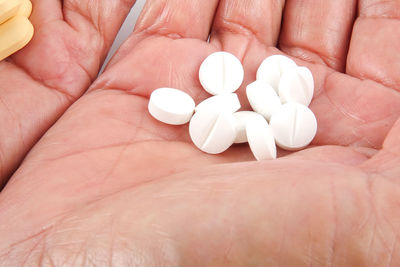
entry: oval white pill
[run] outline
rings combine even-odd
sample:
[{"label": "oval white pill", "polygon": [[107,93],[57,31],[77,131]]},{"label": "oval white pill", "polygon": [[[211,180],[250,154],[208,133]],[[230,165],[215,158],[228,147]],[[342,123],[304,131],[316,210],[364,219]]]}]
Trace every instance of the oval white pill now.
[{"label": "oval white pill", "polygon": [[282,148],[288,150],[298,150],[304,148],[310,144],[314,138],[317,131],[317,121],[313,112],[307,107],[297,103],[292,102],[285,104],[278,110],[274,114],[271,119],[270,124],[277,145]]},{"label": "oval white pill", "polygon": [[241,108],[241,105],[238,97],[237,94],[232,93],[230,94],[223,94],[214,96],[207,99],[202,102],[196,106],[195,111],[198,112],[204,109],[205,109],[217,112],[223,111],[227,111],[228,112],[233,113],[237,111]]},{"label": "oval white pill", "polygon": [[279,85],[279,93],[282,103],[294,102],[309,106],[313,98],[314,90],[314,81],[313,76],[311,72],[308,68],[304,67],[292,67],[294,68],[289,68],[284,71],[281,77]]},{"label": "oval white pill", "polygon": [[207,110],[202,110],[201,112],[197,112],[192,118],[190,122],[189,128],[189,132],[192,140],[195,145],[201,150],[207,153],[212,154],[217,154],[221,153],[225,151],[233,144],[236,134],[235,122],[232,114],[228,112],[217,113]]},{"label": "oval white pill", "polygon": [[258,80],[247,86],[246,91],[249,102],[253,109],[255,111],[266,118],[268,120],[270,120],[271,116],[277,109],[281,107],[281,101],[273,88],[266,82],[262,80]]},{"label": "oval white pill", "polygon": [[268,123],[265,118],[260,115],[251,118],[248,122],[246,126],[246,132],[250,148],[253,153],[255,157],[258,161],[276,159],[277,157],[277,151],[275,142],[273,134]]},{"label": "oval white pill", "polygon": [[291,59],[285,56],[281,55],[274,55],[265,59],[262,63],[258,69],[257,74],[257,80],[263,80],[270,84],[275,90],[278,93],[280,79],[282,74],[285,69],[297,66],[295,62]]},{"label": "oval white pill", "polygon": [[151,94],[148,109],[151,115],[156,119],[167,124],[176,125],[181,125],[189,122],[193,114],[195,107],[195,103],[193,99],[186,93],[182,91],[176,89],[170,88],[161,88],[156,90]]},{"label": "oval white pill", "polygon": [[233,55],[229,53],[225,52],[216,52],[207,57],[201,65],[199,75],[200,82],[205,90],[212,95],[216,95],[224,93],[232,93],[236,91],[241,85],[243,81],[244,77],[244,70],[240,60]]},{"label": "oval white pill", "polygon": [[257,113],[252,111],[241,111],[233,114],[236,124],[236,138],[234,142],[235,143],[237,144],[244,143],[248,142],[246,131],[246,126],[249,120],[254,117],[257,116],[261,116]]}]

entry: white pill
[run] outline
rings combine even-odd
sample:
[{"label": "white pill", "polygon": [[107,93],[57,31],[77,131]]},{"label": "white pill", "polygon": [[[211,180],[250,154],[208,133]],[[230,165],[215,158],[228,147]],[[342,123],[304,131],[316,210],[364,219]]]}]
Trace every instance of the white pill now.
[{"label": "white pill", "polygon": [[241,85],[243,81],[244,77],[244,70],[240,60],[233,55],[229,53],[225,52],[216,52],[207,57],[201,65],[199,73],[199,78],[202,85],[205,90],[212,95],[216,95],[224,93],[232,93],[236,91]]},{"label": "white pill", "polygon": [[202,102],[196,106],[195,111],[198,112],[204,109],[205,109],[217,112],[223,111],[227,111],[228,112],[233,113],[237,111],[241,108],[241,105],[239,100],[237,94],[231,93],[229,94],[223,94],[214,96],[207,99]]},{"label": "white pill", "polygon": [[258,161],[276,159],[277,157],[277,151],[275,142],[273,134],[270,127],[264,117],[260,115],[256,116],[253,116],[248,122],[246,126],[246,132],[250,148],[253,153],[255,157]]},{"label": "white pill", "polygon": [[282,103],[294,102],[309,106],[312,100],[314,92],[314,81],[313,76],[311,72],[308,68],[304,67],[292,67],[294,68],[289,68],[284,71],[281,77],[279,85],[279,93]]},{"label": "white pill", "polygon": [[217,113],[207,110],[201,110],[201,112],[197,112],[192,118],[190,122],[189,128],[189,132],[192,140],[195,145],[201,150],[207,153],[212,154],[218,154],[223,152],[227,150],[233,143],[236,136],[236,132],[235,121],[232,113],[226,112]]},{"label": "white pill", "polygon": [[182,91],[176,89],[168,88],[161,88],[156,90],[151,94],[148,109],[151,115],[156,119],[167,124],[176,125],[181,125],[189,122],[193,114],[195,107],[195,103],[193,99],[186,93]]},{"label": "white pill", "polygon": [[255,116],[260,116],[258,113],[250,111],[241,111],[233,114],[234,118],[235,118],[236,128],[236,138],[234,142],[234,143],[239,144],[248,142],[247,138],[246,129],[246,125],[251,118]]},{"label": "white pill", "polygon": [[271,119],[270,124],[277,145],[282,148],[288,150],[298,150],[304,148],[310,144],[314,138],[317,131],[317,121],[313,112],[307,107],[297,103],[292,102],[285,104],[278,110],[274,114]]},{"label": "white pill", "polygon": [[278,94],[279,83],[282,74],[285,69],[297,66],[295,62],[289,58],[285,56],[281,55],[274,55],[265,59],[260,66],[257,72],[257,80],[263,80],[269,83],[275,90]]},{"label": "white pill", "polygon": [[281,101],[279,97],[276,93],[274,89],[266,81],[258,80],[247,86],[246,91],[249,102],[253,109],[255,111],[269,120],[274,112],[281,107]]}]

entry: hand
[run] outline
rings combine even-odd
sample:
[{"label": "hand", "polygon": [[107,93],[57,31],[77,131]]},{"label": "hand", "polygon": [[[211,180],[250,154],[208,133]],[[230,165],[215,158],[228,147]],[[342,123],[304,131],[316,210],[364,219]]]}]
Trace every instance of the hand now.
[{"label": "hand", "polygon": [[[341,0],[311,1],[286,0],[282,29],[280,23],[284,5],[282,1],[205,0],[148,0],[134,32],[115,57],[106,71],[45,135],[29,154],[0,195],[0,261],[7,266],[37,263],[58,265],[175,266],[293,266],[316,265],[354,266],[399,265],[398,243],[400,214],[398,210],[400,166],[400,121],[395,123],[400,113],[399,46],[400,28],[395,18],[400,7],[396,1],[363,0],[358,3],[359,14],[356,19],[356,1]],[[197,150],[189,141],[187,126],[179,127],[166,126],[152,119],[146,110],[150,92],[159,87],[172,87],[185,90],[198,100],[206,97],[196,76],[201,62],[208,54],[219,50],[231,51],[242,60],[246,71],[245,82],[239,93],[243,94],[245,85],[254,80],[257,67],[266,56],[284,52],[312,70],[316,80],[317,93],[311,107],[316,114],[319,124],[319,131],[313,147],[272,161],[255,163],[247,146],[237,146],[218,156],[207,155]],[[206,42],[211,29],[210,43]]]},{"label": "hand", "polygon": [[96,77],[102,62],[120,26],[134,1],[119,0],[113,1],[102,0],[94,1],[87,0],[83,1],[69,0],[65,1],[43,0],[32,0],[34,7],[30,20],[34,24],[35,32],[34,38],[27,47],[8,59],[0,62],[0,120],[2,129],[0,133],[0,189],[19,164],[26,154],[44,133],[62,114],[88,87]]}]

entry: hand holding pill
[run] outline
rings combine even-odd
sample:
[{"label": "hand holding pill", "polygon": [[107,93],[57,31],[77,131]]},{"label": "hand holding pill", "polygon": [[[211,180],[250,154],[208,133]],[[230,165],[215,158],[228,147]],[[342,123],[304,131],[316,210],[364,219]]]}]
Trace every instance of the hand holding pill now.
[{"label": "hand holding pill", "polygon": [[[314,91],[314,79],[309,69],[305,67],[299,67],[288,57],[277,55],[265,59],[259,68],[257,74],[258,80],[248,85],[246,91],[249,102],[256,113],[248,111],[235,113],[241,107],[236,94],[232,94],[242,85],[244,73],[241,63],[234,55],[226,52],[218,52],[212,54],[205,59],[200,68],[199,79],[204,89],[215,96],[209,98],[200,103],[196,109],[193,99],[188,95],[178,90],[162,88],[154,91],[151,95],[148,108],[150,113],[155,119],[168,124],[184,124],[190,121],[190,135],[195,145],[201,150],[210,154],[218,154],[224,152],[235,143],[241,143],[248,142],[254,155],[258,161],[277,158],[276,144],[286,150],[301,150],[311,143],[317,133],[317,121],[312,111],[307,107],[311,102]],[[194,111],[197,113],[191,118]],[[182,115],[185,119],[180,119]],[[179,123],[175,123],[178,119]]]},{"label": "hand holding pill", "polygon": [[[0,266],[55,265],[224,266],[400,266],[398,240],[400,213],[398,207],[400,191],[397,185],[400,174],[400,120],[399,70],[398,1],[342,0],[307,1],[224,0],[149,0],[129,40],[123,44],[104,72],[97,77],[98,69],[133,0],[32,0],[34,7],[35,38],[27,48],[0,63],[0,175],[7,184],[0,193]],[[205,70],[200,81],[200,67],[209,56],[212,71]]]},{"label": "hand holding pill", "polygon": [[34,30],[32,25],[28,19],[31,13],[32,9],[32,3],[28,0],[0,0],[0,61],[21,49],[28,44],[31,39],[32,39]]}]

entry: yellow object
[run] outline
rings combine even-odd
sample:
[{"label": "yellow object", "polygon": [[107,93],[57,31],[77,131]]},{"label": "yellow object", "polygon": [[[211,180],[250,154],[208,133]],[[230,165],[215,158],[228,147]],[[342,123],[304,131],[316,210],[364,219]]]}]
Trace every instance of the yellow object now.
[{"label": "yellow object", "polygon": [[19,50],[25,46],[32,38],[34,30],[33,26],[30,22],[27,17],[18,15],[4,23],[0,25],[0,61]]},{"label": "yellow object", "polygon": [[0,24],[4,23],[6,21],[16,15],[19,9],[22,2],[22,0],[0,0]]},{"label": "yellow object", "polygon": [[32,5],[31,1],[27,0],[22,0],[22,2],[17,13],[18,15],[22,15],[28,18],[31,14],[32,10]]}]

